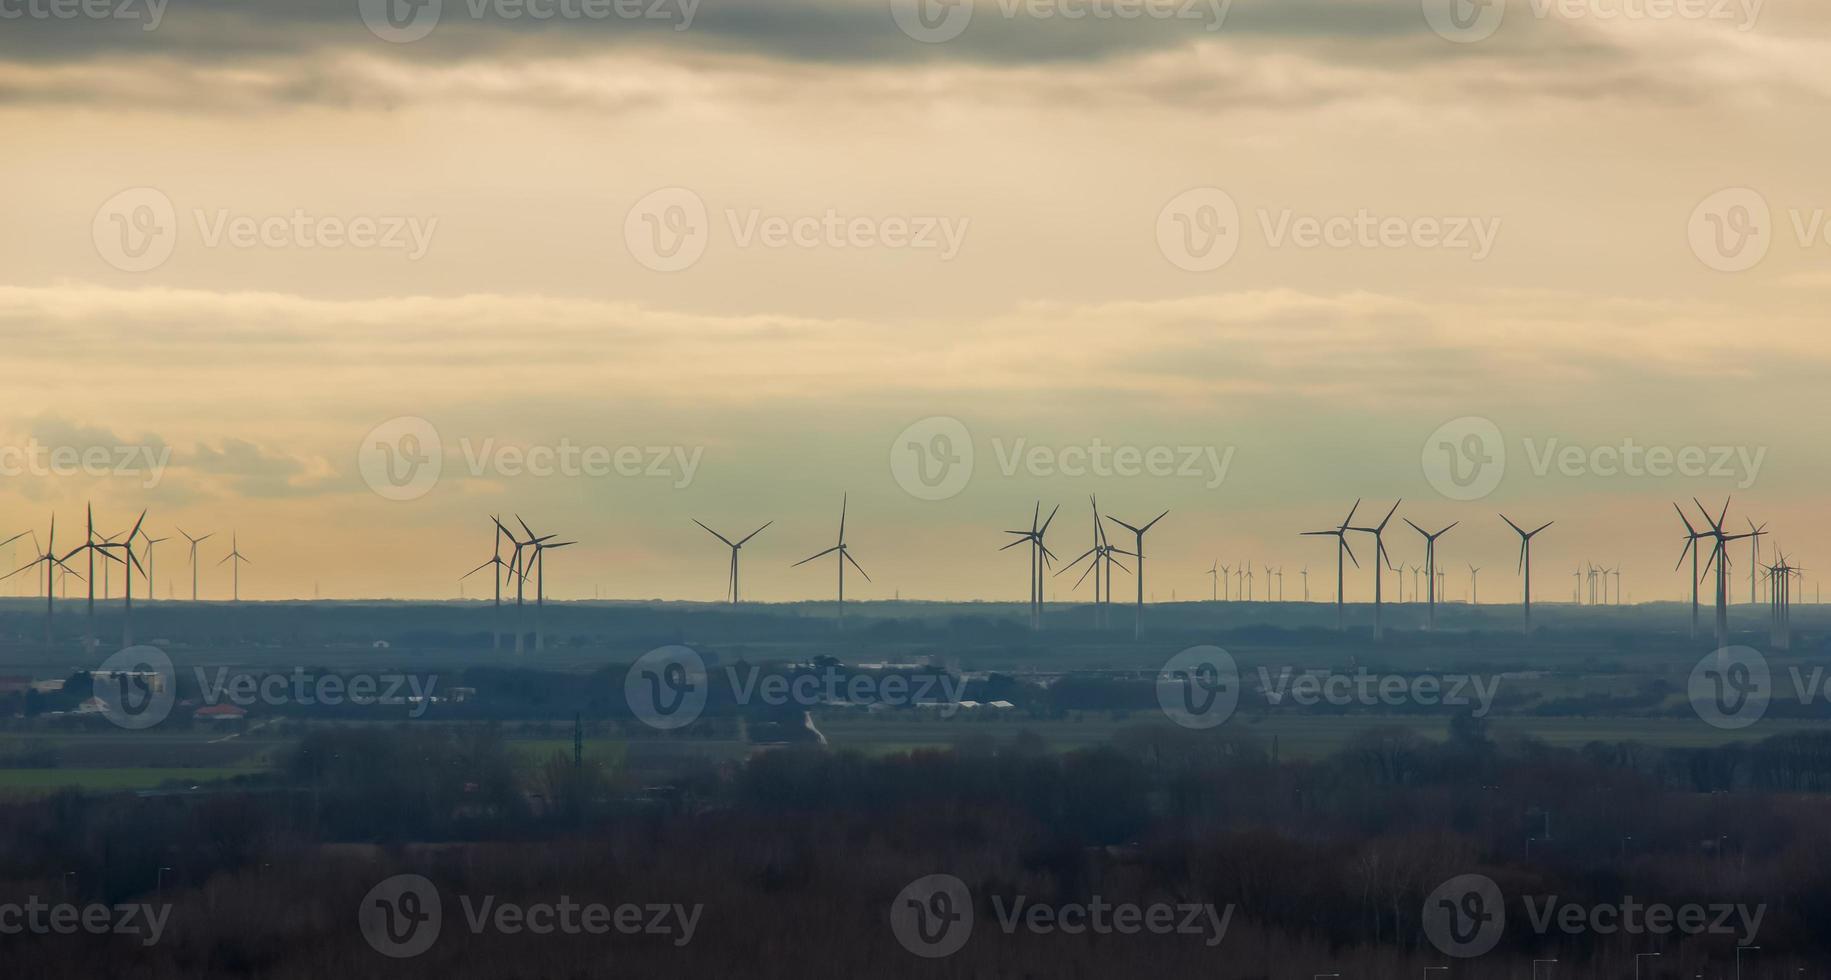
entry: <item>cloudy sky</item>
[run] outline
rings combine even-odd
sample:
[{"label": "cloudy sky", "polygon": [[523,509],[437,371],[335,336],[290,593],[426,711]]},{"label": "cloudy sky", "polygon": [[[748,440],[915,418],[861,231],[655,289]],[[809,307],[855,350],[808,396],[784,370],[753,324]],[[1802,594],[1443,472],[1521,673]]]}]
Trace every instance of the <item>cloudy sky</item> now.
[{"label": "cloudy sky", "polygon": [[[1148,588],[1160,599],[1207,594],[1210,562],[1283,565],[1292,599],[1307,563],[1316,597],[1329,595],[1330,545],[1296,533],[1337,523],[1357,496],[1428,526],[1462,521],[1440,550],[1461,596],[1469,561],[1485,566],[1483,598],[1517,594],[1513,540],[1495,513],[1554,526],[1534,549],[1541,597],[1568,596],[1576,562],[1620,563],[1631,598],[1675,598],[1684,587],[1670,500],[1734,498],[1809,567],[1824,564],[1822,389],[1831,376],[1831,195],[1822,118],[1831,89],[1831,7],[1790,0],[918,0],[106,0],[0,0],[1,204],[0,537],[59,518],[60,545],[90,499],[110,532],[149,506],[154,533],[239,533],[247,596],[455,596],[458,575],[488,556],[491,512],[581,541],[548,567],[555,596],[717,598],[725,556],[693,517],[733,535],[775,520],[746,550],[746,594],[772,600],[830,596],[831,567],[787,567],[832,542],[842,494],[850,493],[849,543],[874,582],[849,585],[859,597],[1021,598],[1023,557],[993,550],[1042,503],[1064,508],[1049,543],[1066,559],[1089,544],[1088,496],[1131,522],[1172,511],[1151,537]],[[1419,562],[1416,535],[1395,521],[1395,558]],[[206,569],[204,591],[226,593],[226,569]]]}]

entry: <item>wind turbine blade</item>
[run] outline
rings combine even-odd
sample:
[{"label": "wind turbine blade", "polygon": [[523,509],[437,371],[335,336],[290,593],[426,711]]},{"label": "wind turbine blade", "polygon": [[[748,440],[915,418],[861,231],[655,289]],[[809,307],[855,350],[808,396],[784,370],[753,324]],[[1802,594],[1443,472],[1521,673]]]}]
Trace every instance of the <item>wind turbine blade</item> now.
[{"label": "wind turbine blade", "polygon": [[1555,523],[1555,521],[1549,521],[1533,530],[1529,536],[1529,537],[1541,532]]},{"label": "wind turbine blade", "polygon": [[1339,541],[1340,545],[1356,568],[1359,568],[1358,560],[1354,554],[1351,547],[1348,543],[1346,536],[1344,534],[1339,536]]},{"label": "wind turbine blade", "polygon": [[1166,510],[1153,519],[1142,528],[1141,528],[1139,534],[1147,531],[1170,512],[1166,508]]},{"label": "wind turbine blade", "polygon": [[1437,532],[1437,536],[1441,536],[1459,524],[1459,521],[1453,521],[1452,523],[1441,530]]},{"label": "wind turbine blade", "polygon": [[838,541],[843,546],[844,540],[846,518],[849,501],[849,493],[842,494],[842,513],[839,528]]},{"label": "wind turbine blade", "polygon": [[130,543],[134,537],[141,534],[144,521],[147,515],[147,510],[144,509],[129,534],[127,539]]},{"label": "wind turbine blade", "polygon": [[1006,545],[999,548],[998,551],[1008,550],[1013,547],[1032,541],[1032,538],[1027,536],[1012,541]]},{"label": "wind turbine blade", "polygon": [[493,558],[483,563],[460,577],[461,582],[477,572],[496,564],[499,559]]},{"label": "wind turbine blade", "polygon": [[1044,520],[1042,525],[1038,530],[1039,536],[1045,533],[1059,510],[1059,503],[1052,510],[1048,518]]},{"label": "wind turbine blade", "polygon": [[227,562],[236,556],[232,552],[217,563],[218,568],[222,564]]},{"label": "wind turbine blade", "polygon": [[842,551],[841,555],[844,560],[851,563],[858,572],[865,577],[867,581],[871,581],[870,577],[855,560],[851,556],[849,551]]},{"label": "wind turbine blade", "polygon": [[1392,516],[1395,514],[1398,507],[1402,502],[1402,498],[1396,501],[1389,512],[1376,528],[1377,531],[1383,531]]},{"label": "wind turbine blade", "polygon": [[1357,498],[1348,515],[1341,524],[1341,528],[1345,529],[1350,525],[1355,514],[1358,510],[1358,507],[1362,500]]},{"label": "wind turbine blade", "polygon": [[771,520],[744,537],[736,544],[740,547],[754,537],[773,523],[773,520]]},{"label": "wind turbine blade", "polygon": [[1517,524],[1513,522],[1504,513],[1499,515],[1505,522],[1519,534],[1523,536],[1525,533],[1523,529]]},{"label": "wind turbine blade", "polygon": [[1430,535],[1421,527],[1417,525],[1408,518],[1402,520],[1409,525],[1420,534],[1428,538]]},{"label": "wind turbine blade", "polygon": [[694,523],[700,526],[715,537],[728,546],[735,547],[731,541],[718,532],[696,519],[692,519]]},{"label": "wind turbine blade", "polygon": [[792,564],[791,567],[802,565],[824,556],[825,555],[840,550],[840,546],[836,545]]},{"label": "wind turbine blade", "polygon": [[[1056,573],[1058,576],[1070,570],[1076,565],[1091,555],[1097,555],[1098,551],[1098,547],[1094,547],[1083,553]],[[1076,583],[1078,588],[1079,582]]]},{"label": "wind turbine blade", "polygon": [[[1074,588],[1078,589],[1089,575],[1098,567],[1098,561],[1089,564],[1082,574],[1075,582]],[[1057,573],[1058,576],[1072,568],[1074,564],[1070,564]],[[1075,561],[1078,563],[1079,559]]]},{"label": "wind turbine blade", "polygon": [[1687,537],[1684,549],[1682,549],[1677,564],[1675,564],[1675,571],[1682,567],[1685,558],[1695,545],[1697,539],[1693,537]]},{"label": "wind turbine blade", "polygon": [[1117,524],[1136,534],[1142,533],[1140,529],[1109,515],[1105,519],[1113,521]]}]

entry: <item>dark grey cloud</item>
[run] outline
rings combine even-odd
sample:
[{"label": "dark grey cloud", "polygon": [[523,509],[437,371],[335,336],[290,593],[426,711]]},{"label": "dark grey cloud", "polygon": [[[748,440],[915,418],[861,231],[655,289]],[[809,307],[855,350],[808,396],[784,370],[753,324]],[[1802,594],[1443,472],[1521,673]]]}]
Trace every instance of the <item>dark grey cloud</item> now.
[{"label": "dark grey cloud", "polygon": [[[1515,18],[1491,41],[1477,45],[1453,45],[1429,31],[1417,0],[1233,0],[1219,29],[1209,29],[1226,0],[1151,0],[1175,7],[1176,17],[1041,19],[1026,12],[1028,0],[986,0],[960,35],[943,43],[919,43],[898,29],[887,0],[697,0],[688,29],[676,30],[688,0],[440,0],[438,25],[423,39],[407,43],[385,43],[366,27],[356,0],[168,0],[161,9],[157,29],[145,30],[158,0],[100,0],[121,10],[124,18],[104,20],[23,17],[0,22],[0,60],[51,62],[114,57],[167,57],[205,65],[355,47],[410,59],[581,55],[634,46],[738,54],[814,63],[912,63],[946,61],[998,65],[1087,61],[1180,46],[1201,39],[1234,40],[1272,50],[1281,46],[1328,47],[1332,56],[1356,62],[1405,62],[1516,54],[1548,44],[1604,54],[1528,18]],[[497,15],[500,4],[634,2],[672,17],[579,19]],[[1,11],[77,0],[0,0]],[[1042,0],[1079,7],[1113,0]]]}]

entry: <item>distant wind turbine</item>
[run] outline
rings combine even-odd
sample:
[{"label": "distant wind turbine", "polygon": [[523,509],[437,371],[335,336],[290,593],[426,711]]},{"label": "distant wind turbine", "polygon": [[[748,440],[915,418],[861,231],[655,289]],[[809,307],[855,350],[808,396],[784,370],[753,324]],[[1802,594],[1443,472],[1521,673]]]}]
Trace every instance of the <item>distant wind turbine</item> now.
[{"label": "distant wind turbine", "polygon": [[132,530],[128,532],[123,542],[103,544],[104,548],[123,550],[127,557],[124,567],[125,589],[124,593],[123,648],[133,645],[132,615],[133,611],[132,598],[133,592],[132,588],[133,570],[141,567],[132,543],[141,533],[147,512],[143,510]]},{"label": "distant wind turbine", "polygon": [[1402,500],[1396,501],[1385,517],[1375,527],[1350,527],[1343,529],[1372,534],[1376,542],[1376,548],[1374,570],[1375,587],[1374,606],[1374,636],[1376,640],[1383,638],[1383,613],[1382,586],[1384,571],[1382,563],[1388,568],[1393,568],[1390,557],[1383,545],[1383,532]]},{"label": "distant wind turbine", "polygon": [[849,562],[867,582],[871,581],[868,575],[851,555],[845,540],[845,530],[846,516],[850,494],[842,495],[842,510],[837,541],[836,545],[795,563],[790,567],[797,567],[830,554],[836,554],[838,589],[836,627],[842,629],[844,624],[844,598],[845,566]]},{"label": "distant wind turbine", "polygon": [[251,561],[239,552],[238,539],[236,534],[232,530],[232,547],[231,552],[218,562],[218,566],[232,561],[232,600],[239,603],[239,569],[241,564]]},{"label": "distant wind turbine", "polygon": [[735,605],[740,602],[739,575],[739,552],[742,546],[774,522],[767,522],[739,540],[734,542],[695,518],[694,522],[718,539],[730,548],[730,555],[728,573],[728,596],[730,604]]},{"label": "distant wind turbine", "polygon": [[[76,574],[55,551],[55,536],[56,520],[53,514],[43,552],[32,561],[4,577],[10,578],[41,564],[45,566],[45,645],[48,653],[54,648],[53,632],[55,585],[54,573],[60,570],[68,574]],[[39,548],[33,532],[34,550]]]},{"label": "distant wind turbine", "polygon": [[1345,630],[1344,601],[1345,565],[1343,559],[1344,555],[1358,567],[1358,562],[1347,543],[1346,534],[1361,500],[1357,500],[1344,520],[1337,528],[1331,530],[1302,532],[1303,536],[1333,536],[1338,540],[1337,553],[1338,577],[1336,598],[1337,620],[1337,630]]},{"label": "distant wind turbine", "polygon": [[1523,607],[1524,617],[1523,628],[1525,632],[1530,633],[1531,627],[1531,577],[1530,546],[1532,538],[1556,522],[1547,522],[1529,533],[1502,514],[1502,518],[1521,538],[1520,548],[1519,569],[1523,575]]},{"label": "distant wind turbine", "polygon": [[186,538],[189,543],[189,559],[193,574],[193,588],[192,601],[196,601],[198,597],[198,545],[213,536],[214,532],[207,533],[201,536],[194,537],[179,526],[179,533]]},{"label": "distant wind turbine", "polygon": [[1134,640],[1142,637],[1142,612],[1144,601],[1144,566],[1145,562],[1143,540],[1146,533],[1169,512],[1166,510],[1141,527],[1132,525],[1108,515],[1107,519],[1134,533],[1135,539],[1135,550],[1132,554],[1136,557],[1139,566],[1135,577],[1137,586],[1137,596],[1135,609]]},{"label": "distant wind turbine", "polygon": [[1436,628],[1436,608],[1438,589],[1437,567],[1435,561],[1435,542],[1460,522],[1454,522],[1433,533],[1426,530],[1407,518],[1405,522],[1426,539],[1426,566],[1431,585],[1429,596],[1428,615],[1428,627],[1433,630]]}]

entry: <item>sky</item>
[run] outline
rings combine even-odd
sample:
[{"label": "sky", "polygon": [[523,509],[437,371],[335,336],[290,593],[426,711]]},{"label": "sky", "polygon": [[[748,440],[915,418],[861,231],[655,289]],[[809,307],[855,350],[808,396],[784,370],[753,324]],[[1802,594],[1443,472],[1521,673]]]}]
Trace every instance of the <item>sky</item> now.
[{"label": "sky", "polygon": [[[1629,599],[1677,599],[1682,528],[1670,502],[1695,498],[1763,523],[1816,581],[1827,471],[1819,413],[1831,355],[1820,312],[1831,295],[1831,196],[1822,108],[1831,92],[1831,7],[1794,0],[556,0],[88,0],[0,0],[0,223],[0,538],[57,521],[59,549],[75,545],[86,502],[107,534],[149,509],[159,596],[184,575],[177,529],[203,534],[203,594],[227,596],[226,537],[241,543],[243,597],[455,597],[463,573],[490,556],[493,513],[579,543],[549,558],[553,597],[719,599],[727,553],[694,519],[732,537],[775,522],[743,549],[746,599],[830,598],[831,564],[790,565],[833,544],[845,498],[848,543],[872,581],[848,580],[848,597],[1020,600],[1028,565],[1004,532],[1061,506],[1047,542],[1065,563],[1092,544],[1090,498],[1135,524],[1170,511],[1147,539],[1146,591],[1159,600],[1208,596],[1210,563],[1282,566],[1287,598],[1333,596],[1331,542],[1298,534],[1380,514],[1403,498],[1386,540],[1397,563],[1421,562],[1419,525],[1459,524],[1438,546],[1453,598],[1467,594],[1467,564],[1482,566],[1483,599],[1518,596],[1517,541],[1498,515],[1552,527],[1534,543],[1536,597],[1568,598],[1577,564],[1619,566]],[[1347,581],[1350,600],[1372,593],[1366,567]],[[1068,599],[1077,571],[1050,581]]]}]

